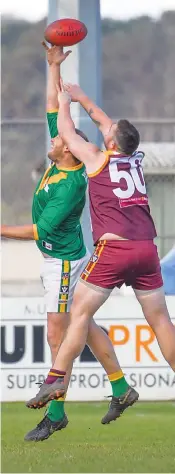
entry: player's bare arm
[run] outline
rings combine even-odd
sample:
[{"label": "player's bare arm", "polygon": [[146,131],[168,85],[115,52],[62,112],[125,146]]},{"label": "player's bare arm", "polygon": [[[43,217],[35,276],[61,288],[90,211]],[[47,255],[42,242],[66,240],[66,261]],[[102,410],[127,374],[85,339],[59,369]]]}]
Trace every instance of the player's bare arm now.
[{"label": "player's bare arm", "polygon": [[113,123],[111,119],[107,116],[105,112],[95,104],[93,102],[84,92],[78,85],[73,85],[69,83],[64,85],[65,91],[67,91],[71,97],[72,101],[78,101],[86,111],[92,120],[99,129],[103,135],[106,135],[109,131]]},{"label": "player's bare arm", "polygon": [[75,130],[75,126],[71,117],[70,108],[71,98],[67,92],[62,91],[61,94],[58,90],[58,98],[60,107],[57,122],[60,136],[64,141],[72,154],[86,165],[87,173],[90,174],[96,172],[103,164],[105,160],[105,156],[99,149],[95,144],[85,142],[81,137],[77,135]]},{"label": "player's bare arm", "polygon": [[13,226],[6,225],[2,225],[1,228],[1,237],[12,239],[29,240],[35,240],[35,229],[33,225]]},{"label": "player's bare arm", "polygon": [[57,92],[56,83],[59,87],[60,83],[60,67],[61,65],[69,55],[72,51],[70,50],[64,53],[63,51],[63,47],[59,46],[53,46],[49,48],[43,40],[42,44],[46,52],[48,64],[49,64],[48,72],[47,89],[47,102],[46,106],[48,111],[54,112],[58,110],[59,106],[58,101],[58,96]]}]

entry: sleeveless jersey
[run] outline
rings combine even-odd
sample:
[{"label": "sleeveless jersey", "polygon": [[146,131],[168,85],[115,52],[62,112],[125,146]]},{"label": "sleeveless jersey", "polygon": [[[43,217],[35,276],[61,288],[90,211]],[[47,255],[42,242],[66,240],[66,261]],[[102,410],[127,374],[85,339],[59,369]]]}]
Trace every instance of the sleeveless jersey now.
[{"label": "sleeveless jersey", "polygon": [[105,152],[106,158],[105,162],[97,172],[89,175],[89,187],[90,209],[94,242],[96,243],[104,233],[112,233],[129,240],[153,240],[156,236],[156,232],[153,220],[151,216],[143,173],[142,165],[142,161],[144,157],[144,153],[138,151],[129,156],[110,151]]}]

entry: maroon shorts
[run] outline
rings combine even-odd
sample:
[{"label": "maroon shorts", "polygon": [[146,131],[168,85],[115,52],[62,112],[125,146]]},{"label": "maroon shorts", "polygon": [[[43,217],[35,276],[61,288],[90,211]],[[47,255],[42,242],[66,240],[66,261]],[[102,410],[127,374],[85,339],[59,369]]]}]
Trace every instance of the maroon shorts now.
[{"label": "maroon shorts", "polygon": [[105,289],[111,290],[115,287],[120,288],[124,283],[128,286],[132,286],[134,289],[146,291],[157,289],[163,286],[160,264],[156,246],[152,240],[146,241],[120,241],[114,240],[112,241],[100,241],[97,245],[95,250],[81,276],[81,279],[86,282]]}]

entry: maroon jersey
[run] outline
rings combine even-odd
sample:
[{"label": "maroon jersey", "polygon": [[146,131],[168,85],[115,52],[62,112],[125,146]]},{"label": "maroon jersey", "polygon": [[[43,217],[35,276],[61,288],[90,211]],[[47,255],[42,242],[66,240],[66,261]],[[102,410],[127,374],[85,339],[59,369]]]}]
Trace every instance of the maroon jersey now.
[{"label": "maroon jersey", "polygon": [[150,212],[143,173],[142,165],[142,161],[144,157],[144,153],[140,152],[136,152],[129,157],[112,151],[107,151],[104,165],[95,173],[89,175],[89,185],[90,209],[94,242],[96,243],[104,233],[111,233],[130,240],[153,240],[156,236],[156,230]]}]

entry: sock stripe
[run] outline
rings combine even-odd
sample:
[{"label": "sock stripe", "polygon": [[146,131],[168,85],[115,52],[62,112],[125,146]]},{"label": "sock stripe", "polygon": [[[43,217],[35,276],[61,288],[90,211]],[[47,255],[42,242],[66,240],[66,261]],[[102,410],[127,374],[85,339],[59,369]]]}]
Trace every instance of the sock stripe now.
[{"label": "sock stripe", "polygon": [[51,371],[50,371],[48,375],[51,376],[53,376],[59,378],[61,377],[62,379],[64,376],[64,374],[57,374]]},{"label": "sock stripe", "polygon": [[108,377],[109,381],[112,382],[116,381],[124,377],[123,371],[121,370],[112,374],[109,374]]},{"label": "sock stripe", "polygon": [[57,402],[64,402],[66,398],[66,394],[67,396],[66,392],[63,396],[58,399],[54,400]]},{"label": "sock stripe", "polygon": [[56,375],[60,376],[63,376],[67,373],[64,371],[62,371],[55,369],[52,367],[49,372],[49,374],[52,373],[52,375],[58,376]]}]

